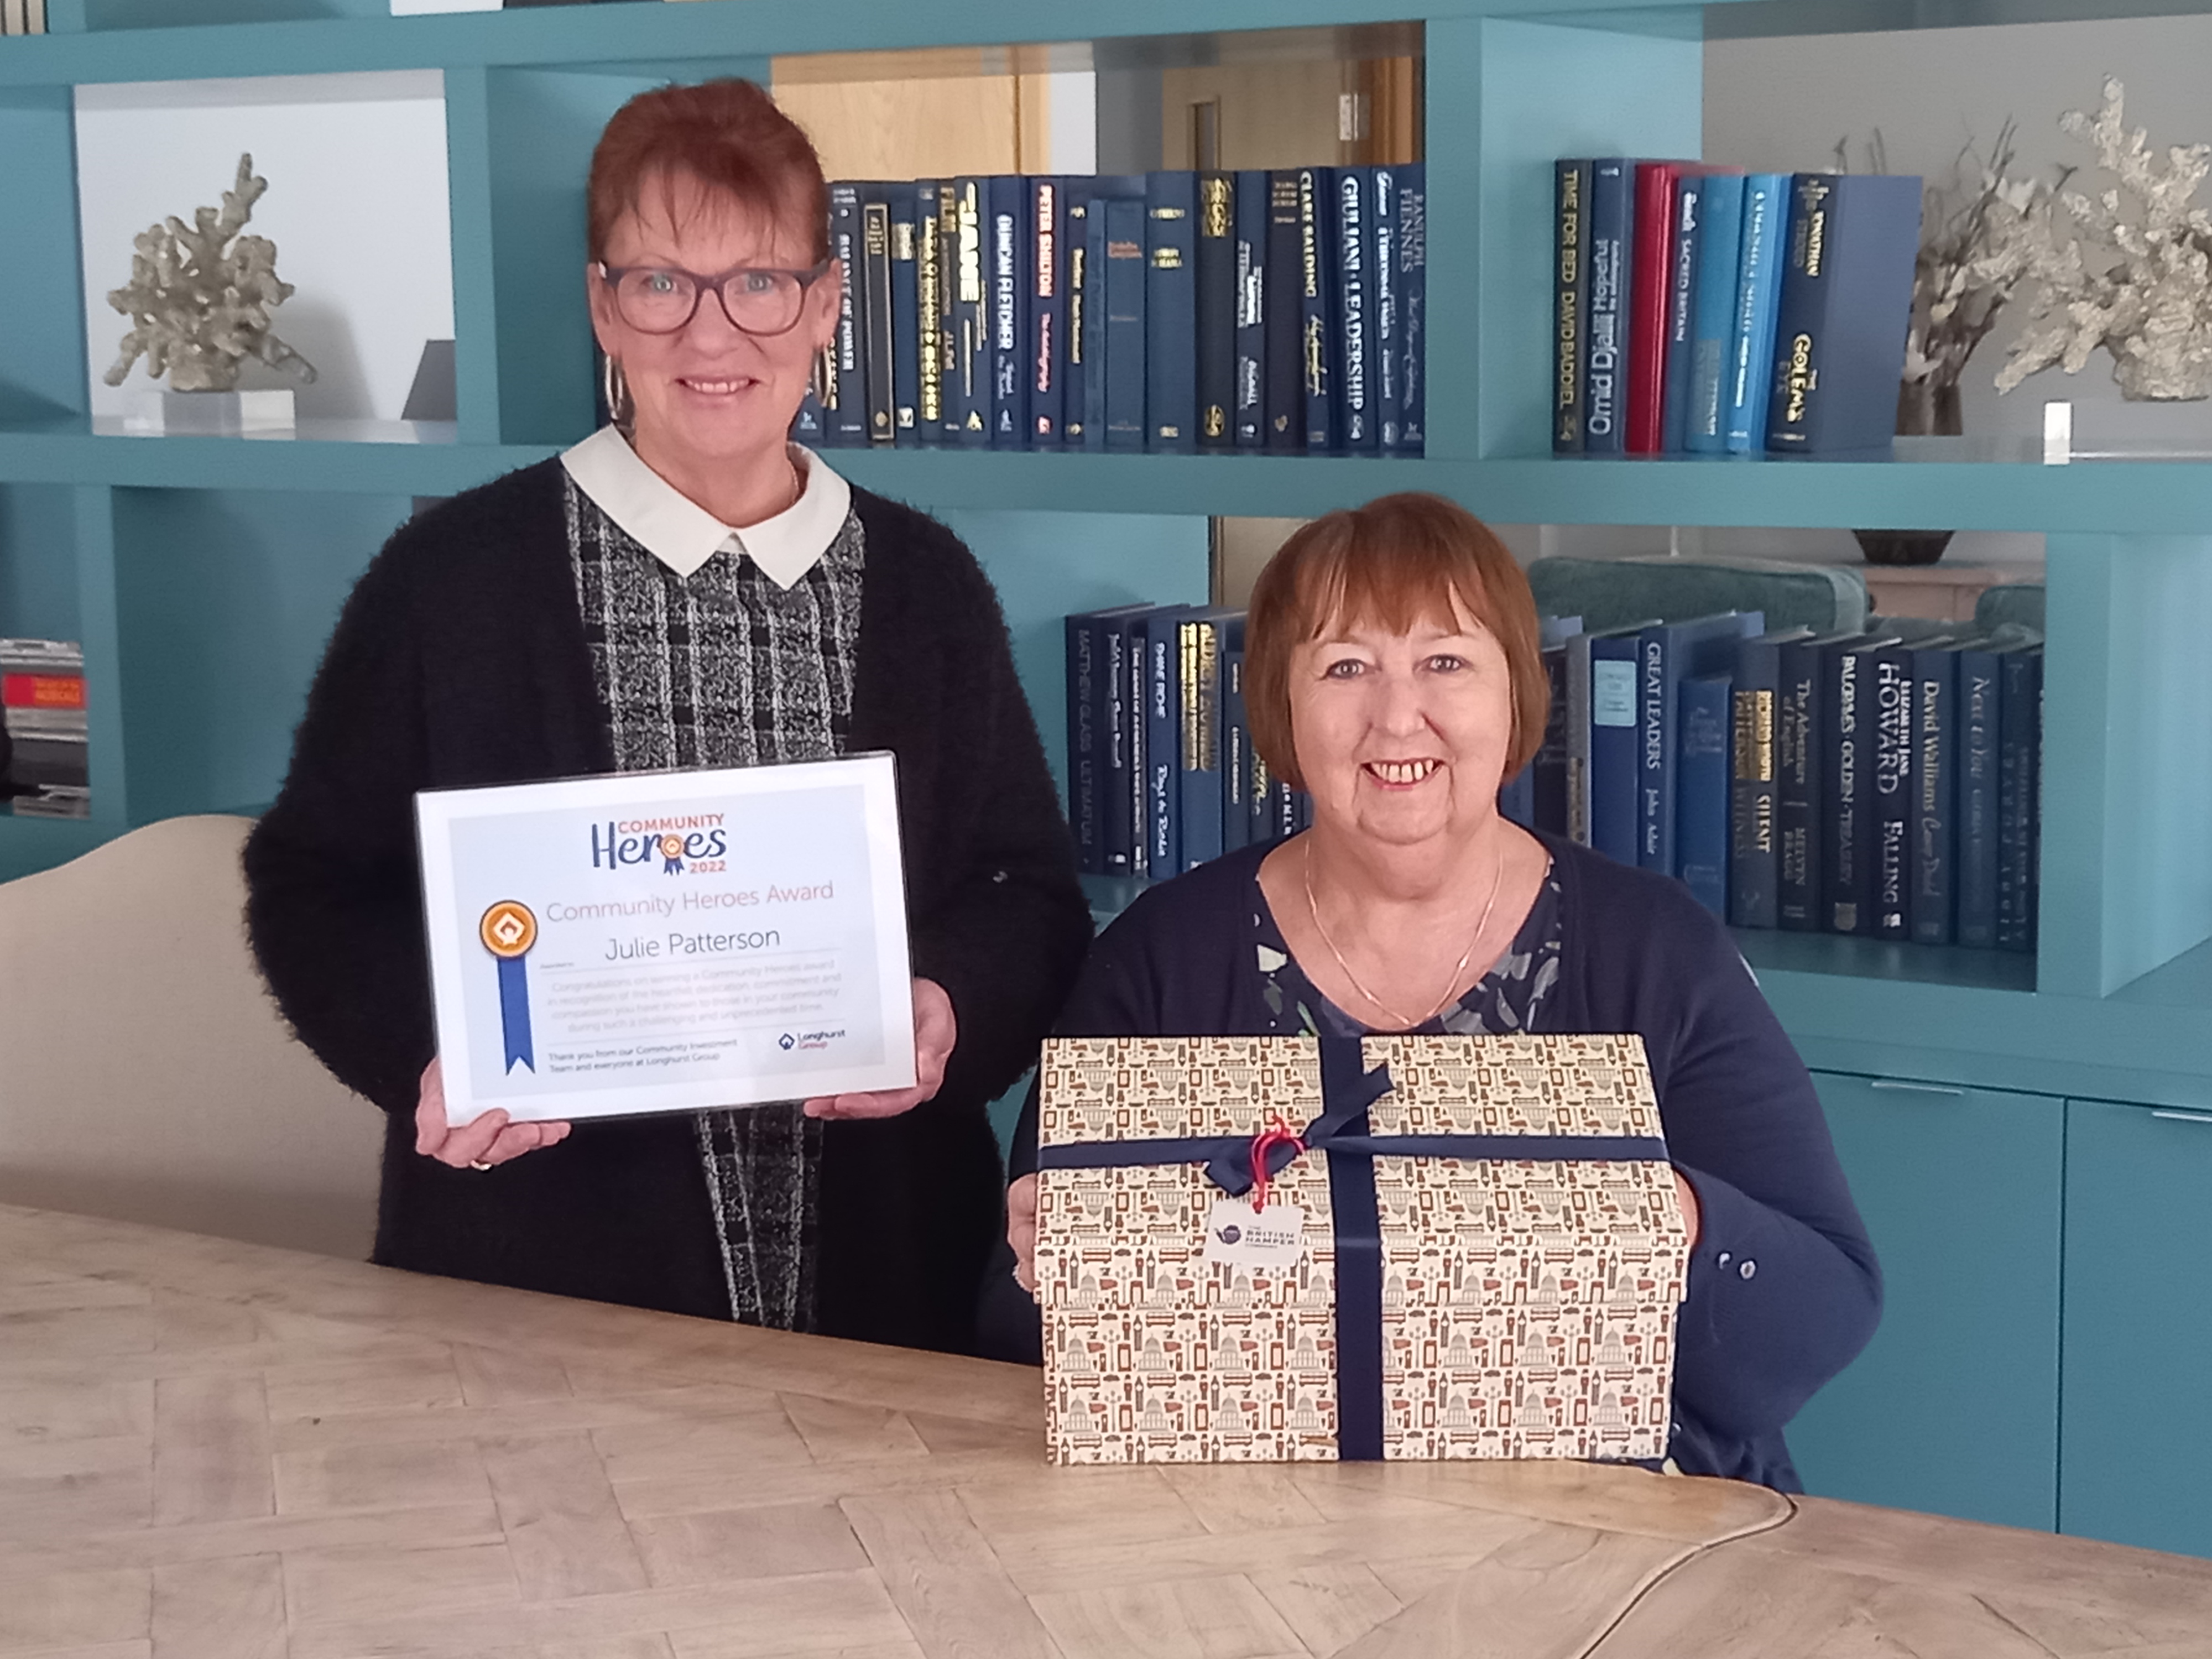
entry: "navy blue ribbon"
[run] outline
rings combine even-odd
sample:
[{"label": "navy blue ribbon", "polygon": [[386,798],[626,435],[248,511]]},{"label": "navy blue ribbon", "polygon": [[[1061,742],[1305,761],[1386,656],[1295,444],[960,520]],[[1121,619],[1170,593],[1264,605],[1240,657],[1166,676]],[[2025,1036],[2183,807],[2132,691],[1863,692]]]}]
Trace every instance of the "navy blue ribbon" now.
[{"label": "navy blue ribbon", "polygon": [[498,958],[501,1009],[505,1054],[503,1070],[510,1072],[517,1062],[535,1072],[525,957],[520,955]]},{"label": "navy blue ribbon", "polygon": [[[1339,1455],[1342,1461],[1380,1461],[1383,1455],[1382,1299],[1383,1277],[1372,1159],[1389,1156],[1498,1161],[1656,1161],[1667,1158],[1666,1143],[1659,1137],[1446,1134],[1383,1136],[1369,1133],[1368,1109],[1393,1086],[1387,1065],[1364,1071],[1359,1038],[1324,1034],[1319,1037],[1323,1112],[1300,1133],[1306,1150],[1325,1153],[1329,1173],[1335,1266]],[[1241,1196],[1254,1186],[1250,1135],[1138,1139],[1038,1147],[1039,1170],[1131,1167],[1203,1162],[1208,1179],[1231,1196]],[[1297,1147],[1276,1141],[1264,1156],[1271,1180],[1298,1154]]]}]

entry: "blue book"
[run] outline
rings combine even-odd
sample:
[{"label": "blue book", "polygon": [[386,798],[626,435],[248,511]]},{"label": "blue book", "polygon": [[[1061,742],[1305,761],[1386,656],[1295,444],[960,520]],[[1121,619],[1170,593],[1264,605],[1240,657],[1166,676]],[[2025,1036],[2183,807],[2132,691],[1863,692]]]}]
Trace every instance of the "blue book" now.
[{"label": "blue book", "polygon": [[1086,202],[1085,295],[1085,300],[1082,329],[1084,358],[1081,448],[1096,452],[1106,448],[1107,322],[1109,314],[1107,242],[1108,198],[1092,196]]},{"label": "blue book", "polygon": [[792,441],[811,448],[820,448],[825,447],[826,416],[821,396],[821,386],[830,354],[826,352],[818,355],[809,386],[793,420],[790,433]]},{"label": "blue book", "polygon": [[1232,432],[1236,447],[1262,448],[1266,443],[1267,270],[1269,175],[1263,170],[1246,170],[1235,174],[1233,204],[1235,307],[1234,313]]},{"label": "blue book", "polygon": [[1394,247],[1399,320],[1393,354],[1399,391],[1399,438],[1394,446],[1385,434],[1384,452],[1411,456],[1424,454],[1425,441],[1425,163],[1413,162],[1393,167],[1395,228]]},{"label": "blue book", "polygon": [[1220,856],[1225,849],[1224,817],[1226,790],[1223,776],[1221,697],[1223,663],[1233,646],[1241,646],[1243,612],[1216,607],[1184,610],[1177,624],[1180,723],[1177,778],[1181,868],[1188,869]]},{"label": "blue book", "polygon": [[1822,653],[1823,750],[1822,781],[1824,878],[1824,919],[1828,932],[1870,934],[1874,930],[1873,907],[1875,710],[1873,696],[1874,658],[1898,642],[1893,636],[1863,636],[1837,641]]},{"label": "blue book", "polygon": [[1301,168],[1297,173],[1300,281],[1300,334],[1307,452],[1327,453],[1341,448],[1341,411],[1337,359],[1338,331],[1335,325],[1334,167]]},{"label": "blue book", "polygon": [[1757,453],[1764,449],[1773,362],[1775,309],[1779,287],[1789,174],[1754,173],[1745,179],[1735,302],[1729,349],[1723,447],[1728,453]]},{"label": "blue book", "polygon": [[1594,453],[1625,453],[1628,369],[1628,301],[1630,264],[1633,246],[1635,164],[1632,157],[1597,158],[1591,163],[1589,252],[1583,408],[1586,451]]},{"label": "blue book", "polygon": [[1823,677],[1826,649],[1856,635],[1844,631],[1784,643],[1780,652],[1775,722],[1775,767],[1777,777],[1777,926],[1787,931],[1820,931],[1826,924],[1826,847],[1825,781],[1827,680]]},{"label": "blue book", "polygon": [[856,290],[863,328],[860,351],[866,440],[871,446],[890,447],[896,441],[895,398],[896,342],[892,243],[892,196],[906,197],[905,186],[871,182],[860,186],[862,279]]},{"label": "blue book", "polygon": [[1072,614],[1065,618],[1067,817],[1076,848],[1078,870],[1083,873],[1103,873],[1106,807],[1103,773],[1108,741],[1104,731],[1109,710],[1102,629],[1090,614]]},{"label": "blue book", "polygon": [[1717,917],[1727,917],[1729,887],[1731,678],[1726,674],[1694,676],[1682,682],[1680,691],[1677,851],[1679,876],[1699,902]]},{"label": "blue book", "polygon": [[1729,379],[1727,368],[1737,295],[1746,179],[1741,174],[1705,175],[1699,204],[1700,231],[1682,447],[1690,453],[1720,453],[1725,451],[1723,388]]},{"label": "blue book", "polygon": [[1681,453],[1686,449],[1687,421],[1694,368],[1694,319],[1705,228],[1703,204],[1711,177],[1692,173],[1680,175],[1676,185],[1675,217],[1668,270],[1667,341],[1662,386],[1662,453]]},{"label": "blue book", "polygon": [[1899,642],[1874,652],[1869,665],[1872,722],[1871,926],[1868,930],[1881,938],[1899,939],[1908,938],[1915,781],[1914,646]]},{"label": "blue book", "polygon": [[1187,169],[1159,170],[1147,175],[1145,393],[1146,448],[1156,452],[1185,453],[1197,447],[1196,175]]},{"label": "blue book", "polygon": [[1000,175],[984,181],[987,222],[987,319],[989,334],[989,402],[987,417],[991,447],[1018,450],[1028,447],[1028,350],[1025,335],[1025,300],[1030,280],[1029,270],[1028,179],[1016,175]]},{"label": "blue book", "polygon": [[1373,237],[1370,224],[1373,168],[1370,167],[1338,167],[1334,175],[1337,347],[1342,447],[1350,453],[1376,453],[1380,440],[1375,358],[1372,275]]},{"label": "blue book", "polygon": [[1142,792],[1146,873],[1160,880],[1182,872],[1179,781],[1182,718],[1179,622],[1193,606],[1164,606],[1154,609],[1142,621],[1142,702],[1139,721],[1143,754]]},{"label": "blue book", "polygon": [[1763,613],[1744,611],[1645,628],[1640,637],[1638,659],[1637,814],[1637,860],[1643,866],[1667,875],[1680,875],[1676,839],[1679,784],[1677,757],[1680,728],[1679,696],[1680,684],[1688,678],[1732,672],[1739,642],[1765,631]]},{"label": "blue book", "polygon": [[838,319],[830,349],[832,372],[826,377],[822,400],[825,416],[824,442],[831,447],[863,447],[868,442],[862,349],[866,330],[860,185],[853,181],[839,180],[829,185],[830,249],[840,267],[840,296]]},{"label": "blue book", "polygon": [[1773,928],[1778,925],[1778,844],[1779,801],[1777,730],[1784,648],[1811,638],[1809,629],[1800,628],[1773,632],[1745,640],[1737,647],[1730,710],[1731,744],[1728,920],[1737,927]]},{"label": "blue book", "polygon": [[1766,448],[1785,453],[1812,453],[1887,448],[1895,428],[1897,387],[1903,368],[1920,233],[1923,181],[1917,176],[1801,173],[1794,176],[1790,217],[1777,310],[1774,376],[1765,434]]},{"label": "blue book", "polygon": [[1195,321],[1196,445],[1202,450],[1226,450],[1236,447],[1237,374],[1239,289],[1234,174],[1210,170],[1196,174],[1193,294]]},{"label": "blue book", "polygon": [[950,185],[944,180],[921,179],[913,185],[915,285],[915,351],[916,381],[915,418],[913,441],[916,446],[935,447],[949,441],[945,401],[947,386],[946,328],[950,302],[944,232],[950,210]]},{"label": "blue book", "polygon": [[2002,682],[1999,739],[1999,856],[1997,896],[1996,943],[2001,950],[2033,951],[2036,934],[2042,674],[2041,648],[2024,646],[2000,657]]},{"label": "blue book", "polygon": [[1535,826],[1535,806],[1534,767],[1533,761],[1512,777],[1500,784],[1498,798],[1498,810],[1501,817],[1522,828],[1533,830]]},{"label": "blue book", "polygon": [[1090,386],[1091,301],[1097,295],[1090,276],[1093,269],[1090,237],[1091,199],[1076,187],[1065,196],[1063,286],[1064,289],[1064,321],[1059,363],[1062,447],[1084,448],[1088,436],[1087,410]]},{"label": "blue book", "polygon": [[1303,453],[1306,431],[1303,347],[1301,176],[1297,170],[1273,170],[1267,174],[1267,251],[1261,286],[1263,349],[1264,448],[1275,453]]},{"label": "blue book", "polygon": [[1253,764],[1243,685],[1244,641],[1242,617],[1231,624],[1221,667],[1219,714],[1222,780],[1223,844],[1224,853],[1237,851],[1251,842],[1253,828],[1250,800]]},{"label": "blue book", "polygon": [[1568,688],[1568,661],[1571,641],[1583,632],[1580,616],[1563,618],[1540,618],[1540,647],[1548,690],[1545,730],[1537,752],[1530,763],[1533,828],[1565,836],[1570,830],[1568,723],[1571,702]]},{"label": "blue book", "polygon": [[1911,653],[1914,738],[1910,887],[1907,909],[1911,938],[1917,944],[1949,945],[1955,932],[1956,817],[1959,646],[1948,643],[1916,647]]},{"label": "blue book", "polygon": [[1962,946],[1995,948],[1996,941],[2000,793],[2001,648],[1987,643],[1971,643],[1959,653],[1955,811],[1956,881],[1954,940]]},{"label": "blue book", "polygon": [[1395,453],[1401,444],[1403,395],[1398,339],[1402,325],[1398,273],[1395,167],[1380,164],[1367,170],[1371,180],[1368,214],[1371,246],[1369,262],[1371,361],[1370,380],[1380,452]]},{"label": "blue book", "polygon": [[1066,357],[1067,257],[1066,181],[1054,176],[1026,179],[1027,288],[1024,324],[1029,447],[1059,448],[1063,443],[1064,362]]},{"label": "blue book", "polygon": [[1588,793],[1589,846],[1617,861],[1632,866],[1639,863],[1639,763],[1638,677],[1641,631],[1631,629],[1599,635],[1589,641],[1589,753]]},{"label": "blue book", "polygon": [[917,419],[920,392],[920,342],[915,189],[908,185],[890,189],[892,373],[894,444],[911,447],[918,442]]},{"label": "blue book", "polygon": [[949,225],[940,222],[940,236],[949,298],[945,402],[947,442],[963,447],[988,447],[990,441],[991,350],[989,330],[987,179],[963,175],[951,182]]},{"label": "blue book", "polygon": [[1142,451],[1146,446],[1147,289],[1146,203],[1117,196],[1103,202],[1105,321],[1103,362],[1103,447],[1115,451]]}]

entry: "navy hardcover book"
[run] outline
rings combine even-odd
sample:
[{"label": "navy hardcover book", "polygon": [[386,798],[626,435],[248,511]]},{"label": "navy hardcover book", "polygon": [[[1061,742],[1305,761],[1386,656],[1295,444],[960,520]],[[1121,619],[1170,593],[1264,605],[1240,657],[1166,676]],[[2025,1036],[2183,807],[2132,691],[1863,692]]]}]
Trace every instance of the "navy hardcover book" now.
[{"label": "navy hardcover book", "polygon": [[1727,673],[1694,676],[1681,682],[1679,698],[1677,860],[1679,876],[1699,902],[1717,917],[1726,920],[1729,889],[1731,678]]},{"label": "navy hardcover book", "polygon": [[1695,375],[1695,349],[1698,287],[1705,228],[1704,199],[1711,179],[1701,173],[1685,173],[1677,180],[1674,226],[1668,269],[1667,339],[1662,386],[1662,452],[1679,453],[1686,450],[1692,388]]},{"label": "navy hardcover book", "polygon": [[1822,670],[1826,649],[1853,635],[1834,633],[1784,644],[1779,656],[1775,732],[1777,838],[1777,925],[1784,930],[1820,931],[1826,926],[1825,866],[1826,824],[1824,785],[1826,681]]},{"label": "navy hardcover book", "polygon": [[872,446],[888,447],[895,444],[896,429],[894,400],[895,337],[892,253],[891,194],[905,195],[904,187],[873,183],[861,185],[860,220],[863,270],[861,319],[864,324],[861,356],[866,440]]},{"label": "navy hardcover book", "polygon": [[1025,297],[1029,284],[1028,180],[1016,174],[991,177],[986,183],[988,273],[987,301],[990,367],[988,422],[991,447],[1016,450],[1028,447],[1028,352],[1024,332]]},{"label": "navy hardcover book", "polygon": [[1955,802],[1956,888],[1955,939],[1960,945],[1994,949],[1996,940],[1999,828],[1999,769],[2002,655],[1996,647],[1976,642],[1960,651],[1958,662],[1958,708]]},{"label": "navy hardcover book", "polygon": [[1908,938],[1915,786],[1914,647],[1895,643],[1875,653],[1871,659],[1872,757],[1872,925],[1867,931],[1887,939]]},{"label": "navy hardcover book", "polygon": [[1298,179],[1301,362],[1305,416],[1305,448],[1311,453],[1331,453],[1342,447],[1334,286],[1336,279],[1334,191],[1334,167],[1301,168]]},{"label": "navy hardcover book", "polygon": [[1269,173],[1249,169],[1236,173],[1233,185],[1235,315],[1232,428],[1236,447],[1263,448],[1266,439],[1266,371],[1267,259],[1268,235]]},{"label": "navy hardcover book", "polygon": [[891,186],[889,195],[891,300],[892,387],[895,444],[911,447],[917,442],[920,375],[919,269],[917,257],[915,186],[907,185]]},{"label": "navy hardcover book", "polygon": [[1141,713],[1147,873],[1161,880],[1182,871],[1179,777],[1182,748],[1179,622],[1193,607],[1175,605],[1155,608],[1143,621],[1143,702]]},{"label": "navy hardcover book", "polygon": [[1638,659],[1638,797],[1637,862],[1662,874],[1680,875],[1676,843],[1679,783],[1676,757],[1681,727],[1678,704],[1680,683],[1692,677],[1732,672],[1739,642],[1765,631],[1762,612],[1741,611],[1649,627],[1641,634]]},{"label": "navy hardcover book", "polygon": [[1403,395],[1400,340],[1403,322],[1397,252],[1396,169],[1389,165],[1379,165],[1368,169],[1371,180],[1369,205],[1371,249],[1369,262],[1372,387],[1380,449],[1386,453],[1398,453],[1401,446]]},{"label": "navy hardcover book", "polygon": [[1582,632],[1582,618],[1578,617],[1540,619],[1540,644],[1549,693],[1544,735],[1531,764],[1534,827],[1556,835],[1567,836],[1570,823],[1568,789],[1569,761],[1568,727],[1571,699],[1567,692],[1570,641]]},{"label": "navy hardcover book", "polygon": [[1822,772],[1824,917],[1828,932],[1870,934],[1874,930],[1871,881],[1875,718],[1872,694],[1873,659],[1895,639],[1864,637],[1836,642],[1822,653],[1823,752]]},{"label": "navy hardcover book", "polygon": [[1642,631],[1636,629],[1600,634],[1590,643],[1589,805],[1589,844],[1596,850],[1629,866],[1638,864],[1639,796],[1638,675]]},{"label": "navy hardcover book", "polygon": [[1771,450],[1807,453],[1887,447],[1895,428],[1897,389],[1904,362],[1920,234],[1922,179],[1905,175],[1798,173],[1795,176],[1776,326],[1775,362],[1765,442]]},{"label": "navy hardcover book", "polygon": [[1914,750],[1911,884],[1907,908],[1911,936],[1917,944],[1949,945],[1954,935],[1956,790],[1957,690],[1960,650],[1955,644],[1917,647],[1912,652]]},{"label": "navy hardcover book", "polygon": [[1219,744],[1221,665],[1241,614],[1218,607],[1187,610],[1179,620],[1177,672],[1180,711],[1177,780],[1181,867],[1188,869],[1220,856],[1224,849],[1223,817],[1224,793]]},{"label": "navy hardcover book", "polygon": [[865,446],[868,441],[863,360],[866,319],[860,185],[854,181],[839,180],[829,186],[831,255],[838,261],[841,287],[838,321],[830,349],[834,372],[823,391],[826,445],[835,447]]},{"label": "navy hardcover book", "polygon": [[1103,447],[1116,451],[1140,451],[1146,447],[1147,311],[1148,307],[1145,201],[1114,196],[1104,201],[1105,291],[1103,416]]},{"label": "navy hardcover book", "polygon": [[1337,345],[1342,447],[1350,453],[1374,453],[1379,450],[1380,436],[1376,383],[1370,212],[1374,169],[1368,167],[1344,167],[1334,173]]},{"label": "navy hardcover book", "polygon": [[1224,853],[1237,851],[1249,843],[1252,830],[1249,797],[1252,766],[1243,680],[1244,654],[1242,618],[1231,624],[1221,666],[1219,710],[1223,837]]},{"label": "navy hardcover book", "polygon": [[1065,618],[1067,811],[1080,873],[1103,873],[1104,799],[1102,775],[1106,744],[1103,732],[1106,702],[1102,629],[1089,614],[1073,614]]},{"label": "navy hardcover book", "polygon": [[1583,405],[1586,451],[1595,453],[1621,453],[1625,450],[1627,368],[1628,283],[1634,216],[1634,160],[1615,157],[1593,161],[1589,198],[1589,234]]},{"label": "navy hardcover book", "polygon": [[1137,860],[1143,838],[1140,826],[1145,816],[1137,744],[1140,699],[1142,619],[1154,608],[1148,605],[1129,605],[1093,613],[1094,625],[1100,640],[1101,734],[1103,757],[1099,772],[1102,862],[1105,874],[1119,876],[1142,872]]},{"label": "navy hardcover book", "polygon": [[919,447],[935,447],[946,441],[945,329],[949,305],[943,236],[945,184],[939,180],[922,179],[913,185],[916,299],[914,342],[916,381],[914,441]]},{"label": "navy hardcover book", "polygon": [[1236,378],[1238,337],[1235,177],[1227,173],[1206,172],[1196,175],[1195,270],[1197,380],[1197,445],[1205,450],[1235,447]]},{"label": "navy hardcover book", "polygon": [[1296,170],[1277,170],[1267,173],[1267,246],[1261,291],[1262,304],[1264,448],[1280,453],[1301,452],[1304,447],[1305,418],[1302,346],[1300,176]]},{"label": "navy hardcover book", "polygon": [[1500,785],[1498,798],[1498,811],[1508,821],[1527,829],[1535,828],[1533,762]]},{"label": "navy hardcover book", "polygon": [[1394,451],[1386,441],[1386,451],[1410,456],[1423,455],[1425,441],[1425,163],[1401,164],[1394,169],[1395,186],[1397,292],[1401,324],[1397,331],[1396,362],[1400,392],[1400,437]]},{"label": "navy hardcover book", "polygon": [[1091,302],[1097,294],[1090,281],[1092,268],[1089,234],[1091,200],[1078,189],[1066,195],[1065,204],[1063,283],[1065,296],[1063,343],[1059,363],[1063,447],[1083,448],[1087,434],[1087,405],[1089,389]]},{"label": "navy hardcover book", "polygon": [[1731,757],[1729,921],[1739,927],[1772,928],[1778,925],[1778,791],[1777,732],[1784,648],[1811,638],[1810,630],[1801,628],[1769,633],[1742,641],[1737,649],[1730,711]]},{"label": "navy hardcover book", "polygon": [[1063,443],[1064,364],[1066,354],[1066,287],[1067,254],[1065,180],[1049,176],[1026,179],[1028,268],[1024,331],[1027,386],[1029,445],[1035,448],[1059,448]]},{"label": "navy hardcover book", "polygon": [[1082,333],[1084,356],[1081,447],[1092,452],[1106,448],[1107,324],[1109,314],[1107,236],[1109,201],[1104,197],[1087,198],[1085,236],[1085,267],[1083,280],[1085,300]]},{"label": "navy hardcover book", "polygon": [[988,447],[990,439],[992,364],[988,269],[988,178],[963,176],[952,181],[951,234],[944,249],[949,290],[947,425],[950,441],[964,447]]},{"label": "navy hardcover book", "polygon": [[1146,216],[1146,448],[1157,452],[1189,452],[1197,447],[1197,362],[1195,256],[1196,175],[1188,170],[1160,170],[1147,175]]},{"label": "navy hardcover book", "polygon": [[2000,657],[2002,681],[1999,764],[2000,823],[1997,937],[1999,949],[2032,952],[2035,942],[2042,653],[2039,647],[2022,647]]},{"label": "navy hardcover book", "polygon": [[1586,269],[1589,250],[1589,202],[1592,163],[1587,158],[1558,160],[1554,170],[1553,335],[1552,392],[1553,410],[1552,448],[1558,453],[1579,453],[1586,447],[1583,403],[1587,294]]}]

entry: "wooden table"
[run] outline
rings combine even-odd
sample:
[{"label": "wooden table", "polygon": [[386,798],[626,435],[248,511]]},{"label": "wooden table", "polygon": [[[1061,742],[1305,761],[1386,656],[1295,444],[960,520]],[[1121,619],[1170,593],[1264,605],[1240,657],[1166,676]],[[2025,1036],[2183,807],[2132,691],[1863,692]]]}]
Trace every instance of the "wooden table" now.
[{"label": "wooden table", "polygon": [[1326,1465],[1054,1469],[1042,1464],[1037,1376],[1015,1368],[707,1323],[432,1279],[225,1241],[0,1206],[0,1653],[14,1659],[346,1659],[369,1655],[517,1659],[721,1659],[789,1652],[878,1659],[919,1656],[1494,1656],[1496,1659],[2118,1658],[2212,1654],[2212,1563],[1766,1492],[1757,1487],[1575,1464]]}]

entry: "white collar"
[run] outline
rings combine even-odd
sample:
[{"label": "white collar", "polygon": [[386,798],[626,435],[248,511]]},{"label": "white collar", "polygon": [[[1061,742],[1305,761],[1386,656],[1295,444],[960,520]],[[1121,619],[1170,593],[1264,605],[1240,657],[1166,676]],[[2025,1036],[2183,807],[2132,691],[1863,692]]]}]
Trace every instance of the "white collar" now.
[{"label": "white collar", "polygon": [[794,443],[788,453],[805,479],[800,498],[785,511],[739,531],[723,523],[676,489],[639,457],[618,429],[608,425],[564,453],[561,463],[570,478],[610,519],[667,568],[687,578],[726,546],[737,556],[749,556],[780,588],[789,589],[822,557],[843,528],[852,504],[850,484],[813,453]]}]

